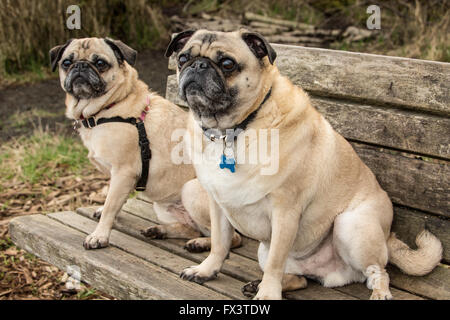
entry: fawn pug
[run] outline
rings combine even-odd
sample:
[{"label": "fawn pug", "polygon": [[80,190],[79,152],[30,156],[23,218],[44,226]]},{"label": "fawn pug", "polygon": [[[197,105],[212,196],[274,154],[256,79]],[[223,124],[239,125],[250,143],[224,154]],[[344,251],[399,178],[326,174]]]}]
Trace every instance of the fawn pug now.
[{"label": "fawn pug", "polygon": [[[281,299],[282,291],[306,287],[305,276],[317,279],[326,287],[342,286],[350,283],[367,281],[367,285],[372,291],[371,299],[390,299],[389,277],[385,269],[388,260],[408,274],[422,275],[431,271],[441,260],[442,246],[439,240],[425,230],[417,236],[418,250],[412,250],[390,233],[393,214],[392,204],[387,194],[380,186],[371,170],[362,162],[349,143],[333,129],[320,113],[312,106],[306,93],[281,74],[275,65],[276,52],[261,35],[242,29],[235,32],[216,32],[204,30],[182,32],[174,37],[167,50],[167,57],[175,52],[178,65],[177,73],[180,95],[188,104],[191,110],[188,125],[190,140],[201,139],[203,143],[200,147],[188,146],[194,156],[201,158],[205,149],[214,144],[224,145],[224,153],[221,157],[207,159],[194,165],[198,179],[207,192],[211,219],[211,253],[201,264],[186,269],[181,273],[182,278],[201,283],[215,277],[220,270],[229,251],[234,230],[260,241],[258,259],[264,274],[261,282],[252,282],[244,287],[244,292],[258,299]],[[279,136],[278,143],[269,142],[269,148],[279,148],[279,169],[275,174],[265,175],[260,173],[264,163],[251,164],[247,163],[235,165],[235,159],[225,154],[227,148],[243,134],[276,128]],[[249,135],[249,144],[259,136]]]}]

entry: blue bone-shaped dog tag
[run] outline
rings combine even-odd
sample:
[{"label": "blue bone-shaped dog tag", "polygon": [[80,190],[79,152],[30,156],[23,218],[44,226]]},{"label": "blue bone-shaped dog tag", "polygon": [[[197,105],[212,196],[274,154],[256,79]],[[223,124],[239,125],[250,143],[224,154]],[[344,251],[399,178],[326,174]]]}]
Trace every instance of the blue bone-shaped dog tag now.
[{"label": "blue bone-shaped dog tag", "polygon": [[226,168],[230,170],[233,174],[235,171],[235,159],[233,158],[227,158],[223,153],[222,156],[220,164],[220,169],[222,169]]}]

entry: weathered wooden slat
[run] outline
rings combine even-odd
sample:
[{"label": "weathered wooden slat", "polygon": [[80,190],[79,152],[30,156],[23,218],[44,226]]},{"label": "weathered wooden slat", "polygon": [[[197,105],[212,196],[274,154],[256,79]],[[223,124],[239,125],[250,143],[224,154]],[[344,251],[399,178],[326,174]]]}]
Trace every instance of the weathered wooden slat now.
[{"label": "weathered wooden slat", "polygon": [[[139,194],[139,198],[147,200],[148,201],[133,199],[128,200],[123,209],[125,211],[136,215],[143,218],[143,219],[158,223],[156,215],[153,210],[152,205],[148,200],[143,194]],[[242,255],[251,259],[257,262],[257,249],[260,244],[256,241],[247,237],[243,237],[243,245],[239,248],[232,249],[232,252]],[[370,296],[370,291],[364,284],[355,284],[349,287],[335,288],[333,289],[359,299],[368,299]],[[391,288],[391,290],[396,299],[402,300],[415,299],[421,299],[421,298],[404,291],[399,290],[395,288]],[[308,292],[301,296],[302,299],[308,299],[310,293]],[[301,299],[295,291],[295,295],[290,298],[294,299]],[[313,284],[311,288],[314,288],[314,282],[308,281]],[[334,298],[339,299],[340,295],[338,295]],[[307,288],[310,288],[309,284]]]},{"label": "weathered wooden slat", "polygon": [[286,298],[296,300],[317,300],[319,296],[321,300],[358,300],[358,298],[354,296],[350,293],[346,294],[334,289],[326,288],[315,282],[308,279],[308,285],[306,289],[302,290],[298,290],[291,292],[285,294]]},{"label": "weathered wooden slat", "polygon": [[[113,229],[110,239],[110,246],[113,246],[158,266],[178,276],[183,269],[193,265],[192,261],[176,255],[118,231]],[[47,215],[51,218],[64,224],[72,228],[82,232],[86,235],[92,233],[97,223],[92,220],[73,212],[60,212]],[[226,275],[222,275],[214,281],[206,282],[204,286],[231,298],[236,299],[243,299],[244,297],[241,292],[241,288],[245,283]]]},{"label": "weathered wooden slat", "polygon": [[[262,274],[256,261],[240,256],[232,252],[229,259],[226,260],[222,271],[225,274],[245,282],[251,281],[257,279],[261,279]],[[182,248],[184,241],[175,239],[159,240],[150,240],[144,237],[145,241],[154,244],[169,251],[184,257],[196,263],[201,263],[207,257],[208,253],[190,253]],[[136,217],[124,210],[120,215],[117,220],[114,227],[123,232],[127,232],[135,237],[140,226],[149,224],[154,226],[154,222]],[[343,294],[333,289],[328,289],[323,287],[317,288],[313,285],[314,293],[309,291],[309,289],[299,290],[293,293],[292,299],[325,299],[333,299],[338,300],[343,298]],[[84,216],[91,217],[94,210],[93,208],[81,208],[77,211]],[[353,296],[345,294],[348,300]],[[236,267],[239,263],[243,264],[241,268]],[[149,215],[145,214],[146,218]]]},{"label": "weathered wooden slat", "polygon": [[[277,53],[276,64],[282,73],[291,79],[295,83],[311,93],[322,96],[328,96],[372,102],[379,104],[393,104],[403,107],[446,115],[450,115],[450,64],[448,63],[378,55],[307,47],[272,44]],[[170,70],[176,70],[176,64],[173,58],[169,63]]]},{"label": "weathered wooden slat", "polygon": [[312,104],[330,123],[335,130],[348,139],[374,144],[381,145],[405,151],[409,151],[443,158],[450,159],[450,118],[438,116],[421,114],[413,111],[406,111],[341,101],[325,98],[319,98],[311,95]]},{"label": "weathered wooden slat", "polygon": [[443,216],[450,217],[449,205],[450,203],[450,165],[442,162],[426,161],[416,158],[412,155],[378,147],[357,143],[350,143],[366,165],[372,170],[383,189],[387,192],[394,203],[438,214]]},{"label": "weathered wooden slat", "polygon": [[72,265],[79,267],[81,274],[81,280],[89,283],[99,289],[120,299],[227,299],[227,297],[202,286],[184,281],[174,274],[169,273],[165,270],[121,250],[113,247],[97,250],[86,251],[81,244],[86,235],[66,226],[43,215],[34,215],[14,218],[9,225],[11,237],[15,244],[45,260],[63,270]]},{"label": "weathered wooden slat", "polygon": [[433,272],[425,276],[416,277],[412,276],[407,276],[394,266],[388,265],[387,271],[388,271],[392,285],[417,294],[434,299],[444,300],[450,300],[450,266],[446,265],[438,265]]},{"label": "weathered wooden slat", "polygon": [[[328,98],[322,98],[311,95],[312,105],[328,120],[335,130],[348,139],[375,144],[397,149],[450,159],[450,117],[445,117],[425,114],[412,111],[408,111],[335,100]],[[186,103],[178,97],[178,86],[176,80],[176,75],[172,75],[167,78],[166,98],[180,106],[187,107]]]},{"label": "weathered wooden slat", "polygon": [[[182,257],[191,260],[196,263],[200,263],[206,258],[208,254],[207,252],[199,253],[191,253],[184,249],[183,247],[186,241],[179,239],[155,240],[149,239],[141,234],[140,231],[156,224],[123,211],[118,216],[114,225],[115,229],[165,250],[169,251]],[[225,262],[222,271],[223,273],[245,282],[260,278],[262,274],[257,264],[256,264],[250,259],[231,253],[230,256]],[[92,219],[94,209],[90,208],[77,208],[77,213]]]},{"label": "weathered wooden slat", "polygon": [[349,97],[360,100],[396,104],[416,109],[450,115],[450,64],[446,63],[405,58],[313,48],[307,48],[285,45],[276,45],[275,49],[278,55],[277,64],[282,74],[286,75],[296,84],[307,90],[321,95]]}]

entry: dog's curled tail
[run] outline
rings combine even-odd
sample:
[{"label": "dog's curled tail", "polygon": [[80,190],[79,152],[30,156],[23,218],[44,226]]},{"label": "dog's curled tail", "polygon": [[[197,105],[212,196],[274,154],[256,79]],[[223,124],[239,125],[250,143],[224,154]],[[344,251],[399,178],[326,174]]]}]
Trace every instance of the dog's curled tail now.
[{"label": "dog's curled tail", "polygon": [[387,242],[389,257],[389,262],[390,262],[398,267],[405,273],[411,275],[419,276],[427,274],[433,270],[439,263],[442,258],[443,247],[439,239],[427,230],[423,230],[416,238],[417,250],[412,249],[407,245],[396,237],[395,233],[392,232]]}]

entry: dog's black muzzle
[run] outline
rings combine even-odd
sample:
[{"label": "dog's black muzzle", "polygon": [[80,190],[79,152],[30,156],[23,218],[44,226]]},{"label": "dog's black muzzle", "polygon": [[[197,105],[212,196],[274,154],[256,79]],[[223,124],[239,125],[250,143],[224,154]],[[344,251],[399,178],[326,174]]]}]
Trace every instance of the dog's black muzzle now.
[{"label": "dog's black muzzle", "polygon": [[187,65],[182,68],[179,79],[179,94],[182,99],[188,102],[189,107],[195,112],[205,116],[209,116],[219,112],[223,112],[232,104],[233,98],[225,84],[225,79],[216,66],[214,66],[214,62],[207,58],[201,57],[195,59]]},{"label": "dog's black muzzle", "polygon": [[88,98],[101,96],[104,92],[106,87],[106,84],[103,80],[99,74],[89,62],[85,61],[79,61],[74,63],[68,73],[64,83],[65,88],[67,92],[73,95],[78,98]]}]

